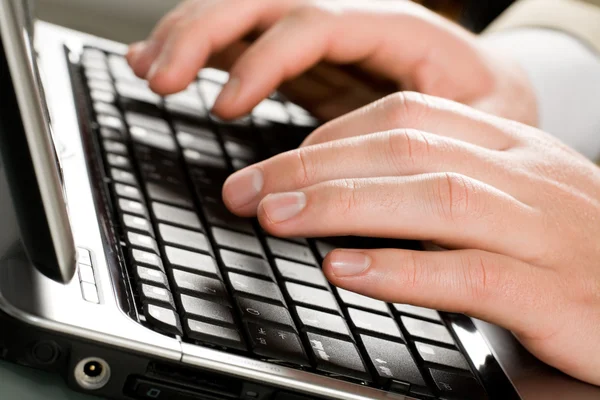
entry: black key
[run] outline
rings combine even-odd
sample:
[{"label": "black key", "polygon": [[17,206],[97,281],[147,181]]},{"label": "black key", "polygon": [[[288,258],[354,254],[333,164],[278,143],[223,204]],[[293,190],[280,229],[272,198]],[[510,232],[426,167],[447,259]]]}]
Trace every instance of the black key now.
[{"label": "black key", "polygon": [[306,330],[313,330],[315,329],[322,330],[339,335],[345,336],[349,338],[351,334],[345,321],[342,317],[303,307],[295,307],[301,324],[301,329]]},{"label": "black key", "polygon": [[226,162],[224,158],[211,155],[188,149],[184,149],[183,154],[186,161],[189,165],[198,167],[207,168],[226,170],[227,166]]},{"label": "black key", "polygon": [[175,152],[178,150],[174,139],[169,135],[144,128],[133,126],[130,130],[131,139],[134,143],[143,145],[169,152]]},{"label": "black key", "polygon": [[289,313],[286,308],[259,301],[246,298],[241,296],[236,298],[240,310],[245,320],[261,320],[281,325],[287,326],[287,329],[294,330],[295,332],[295,326]]},{"label": "black key", "polygon": [[164,332],[176,335],[183,335],[182,330],[178,315],[173,310],[152,304],[144,304],[144,314],[146,317],[147,321],[157,329]]},{"label": "black key", "polygon": [[239,217],[231,213],[221,202],[211,197],[204,197],[202,202],[204,211],[209,224],[247,233],[254,234],[254,230],[249,220],[244,218]]},{"label": "black key", "polygon": [[260,276],[274,281],[274,278],[269,263],[263,259],[227,250],[221,249],[219,252],[224,265],[229,270],[251,274]]},{"label": "black key", "polygon": [[122,140],[120,141],[126,140],[126,136],[124,132],[119,130],[116,130],[111,128],[107,128],[103,127],[104,128],[100,128],[100,135],[103,139],[114,140]]},{"label": "black key", "polygon": [[483,400],[488,398],[485,391],[473,376],[458,374],[452,372],[433,369],[429,369],[430,372],[437,387],[444,395],[448,395],[454,398],[458,398],[466,400]]},{"label": "black key", "polygon": [[134,186],[138,184],[137,179],[133,174],[127,171],[115,168],[111,168],[111,176],[114,181],[117,182],[129,185],[134,185]]},{"label": "black key", "polygon": [[189,169],[191,178],[197,191],[200,195],[208,193],[213,193],[218,196],[220,196],[222,186],[228,175],[227,171],[223,169],[201,168],[193,167]]},{"label": "black key", "polygon": [[114,182],[120,183],[128,185],[137,186],[138,182],[136,176],[132,173],[123,169],[115,168],[110,168],[110,176]]},{"label": "black key", "polygon": [[193,84],[185,90],[176,94],[165,97],[165,107],[170,113],[182,115],[182,116],[200,119],[204,119],[208,118],[208,114],[198,94],[196,85]]},{"label": "black key", "polygon": [[201,223],[196,213],[194,212],[160,203],[152,202],[152,208],[156,217],[159,221],[175,224],[201,231],[203,230]]},{"label": "black key", "polygon": [[158,254],[158,248],[155,240],[150,236],[133,232],[127,232],[127,238],[126,236],[127,241],[130,246],[153,251]]},{"label": "black key", "polygon": [[104,140],[103,143],[103,147],[106,152],[121,155],[128,155],[128,150],[126,146],[122,143],[117,141],[109,140]]},{"label": "black key", "polygon": [[252,350],[258,355],[268,358],[284,361],[307,366],[310,365],[307,358],[298,335],[292,332],[272,327],[268,325],[250,322],[246,324],[247,331],[251,341]]},{"label": "black key", "polygon": [[232,312],[230,308],[217,303],[183,294],[180,297],[182,309],[187,317],[198,318],[212,322],[233,325],[234,321]]},{"label": "black key", "polygon": [[108,164],[112,167],[124,169],[131,169],[132,167],[129,158],[122,155],[112,154],[108,153],[106,156]]},{"label": "black key", "polygon": [[212,257],[207,255],[167,246],[165,249],[167,260],[171,266],[184,268],[196,272],[218,276],[219,274],[216,262]]},{"label": "black key", "polygon": [[93,106],[94,110],[97,114],[103,114],[110,115],[121,118],[121,113],[119,109],[115,106],[113,104],[101,102],[94,102]]},{"label": "black key", "polygon": [[115,185],[115,190],[118,196],[136,200],[140,201],[142,200],[142,196],[138,188],[131,186],[118,183],[116,184]]},{"label": "black key", "polygon": [[164,273],[165,271],[162,261],[157,254],[144,251],[136,249],[131,250],[131,256],[134,263],[139,264],[143,264],[159,270]]},{"label": "black key", "polygon": [[171,292],[165,288],[147,284],[141,284],[141,295],[143,303],[155,303],[164,307],[175,309],[175,304]]},{"label": "black key", "polygon": [[270,235],[262,229],[261,228],[261,232],[266,236],[274,239],[278,239],[293,242],[302,245],[308,246],[308,242],[305,238],[291,237],[281,238],[277,238],[273,236]]},{"label": "black key", "polygon": [[157,106],[162,102],[162,98],[158,95],[150,90],[147,86],[144,86],[129,82],[119,81],[115,83],[115,87],[118,94],[123,98],[133,100],[137,102],[145,103]]},{"label": "black key", "polygon": [[261,297],[278,303],[285,304],[280,290],[277,285],[271,282],[235,273],[229,272],[228,274],[232,287],[236,293],[244,294]]},{"label": "black key", "polygon": [[186,247],[195,250],[207,253],[211,253],[211,247],[205,235],[201,233],[168,225],[164,224],[159,224],[159,233],[162,240],[168,244],[180,247]]},{"label": "black key", "polygon": [[401,316],[401,321],[411,337],[429,340],[444,343],[450,345],[454,345],[454,341],[451,336],[448,330],[445,326],[424,321],[418,320],[413,318]]},{"label": "black key", "polygon": [[329,243],[321,241],[316,241],[316,246],[319,254],[322,259],[325,259],[326,255],[337,248],[333,245]]},{"label": "black key", "polygon": [[198,135],[194,135],[190,133],[184,132],[177,132],[177,139],[181,147],[185,149],[189,149],[212,155],[218,157],[223,157],[223,152],[221,146],[216,139]]},{"label": "black key", "polygon": [[95,90],[91,90],[90,92],[90,96],[93,101],[97,101],[109,103],[115,103],[116,101],[116,96],[114,93],[105,91]]},{"label": "black key", "polygon": [[207,138],[216,139],[216,136],[212,128],[206,124],[201,123],[193,124],[181,121],[175,121],[174,125],[176,133],[182,133],[189,134],[193,136],[198,136]]},{"label": "black key", "polygon": [[238,331],[236,330],[191,319],[185,319],[185,330],[188,337],[199,341],[206,342],[226,347],[242,350],[247,350]]},{"label": "black key", "polygon": [[353,325],[359,330],[366,331],[378,336],[383,335],[389,336],[397,340],[402,340],[402,335],[395,321],[391,318],[359,310],[349,307],[348,312]]},{"label": "black key", "polygon": [[278,239],[271,238],[267,238],[267,244],[273,254],[277,257],[293,260],[316,266],[317,263],[309,247],[293,243]]},{"label": "black key", "polygon": [[163,118],[156,116],[143,113],[131,112],[125,112],[125,118],[128,124],[132,127],[137,127],[145,129],[153,132],[162,133],[166,136],[170,136],[171,130],[170,126]]},{"label": "black key", "polygon": [[276,259],[275,261],[276,267],[279,272],[286,280],[295,281],[324,288],[329,288],[329,284],[324,275],[321,269],[294,262],[281,259]]},{"label": "black key", "polygon": [[119,199],[118,202],[119,210],[123,213],[130,213],[146,217],[147,213],[146,207],[141,203],[136,201],[125,199]]},{"label": "black key", "polygon": [[182,291],[201,296],[224,305],[229,305],[228,294],[222,282],[219,280],[175,269],[172,271],[173,281],[177,289],[176,291]]},{"label": "black key", "polygon": [[248,144],[246,144],[236,141],[227,140],[225,143],[225,148],[228,154],[231,158],[235,158],[244,160],[249,161],[255,161],[259,159],[258,155],[252,147]]},{"label": "black key", "polygon": [[253,254],[259,255],[263,255],[261,244],[256,237],[219,228],[212,228],[213,235],[219,247],[223,247],[238,251],[242,251]]},{"label": "black key", "polygon": [[142,283],[147,283],[155,285],[164,288],[168,288],[168,283],[166,275],[160,271],[155,269],[141,266],[136,266],[134,269],[134,273],[137,280]]},{"label": "black key", "polygon": [[309,332],[307,335],[311,348],[317,362],[317,369],[330,373],[349,377],[370,382],[371,378],[358,351],[355,344],[351,342],[338,339]]},{"label": "black key", "polygon": [[238,171],[249,166],[251,163],[247,161],[239,159],[232,159],[232,166],[235,171]]},{"label": "black key", "polygon": [[189,193],[186,188],[163,182],[150,182],[146,184],[146,188],[149,198],[153,200],[174,205],[188,208],[192,208],[193,204]]},{"label": "black key", "polygon": [[[140,162],[140,169],[145,181],[158,182],[158,183],[182,187],[185,183],[185,179],[181,170],[177,167],[175,162],[169,158],[163,157],[164,153],[158,154],[156,150],[150,150],[150,153],[158,156],[150,162],[145,160]],[[140,151],[146,152],[149,147],[136,145],[136,152],[139,157]]]},{"label": "black key", "polygon": [[339,307],[335,298],[331,292],[294,283],[286,282],[285,285],[290,296],[295,303],[304,305],[313,308],[323,309],[330,312],[339,313]]},{"label": "black key", "polygon": [[[102,114],[97,116],[97,120],[98,124],[102,127],[114,129],[124,133],[125,127],[123,120],[121,118],[109,115]],[[107,92],[102,92],[105,93]]]},{"label": "black key", "polygon": [[360,335],[368,356],[378,375],[380,381],[385,380],[393,379],[406,382],[412,385],[423,386],[427,386],[418,368],[409,351],[405,345],[398,343],[365,335]]},{"label": "black key", "polygon": [[422,359],[427,362],[434,363],[459,369],[470,371],[469,365],[463,355],[457,351],[425,343],[415,342],[415,345]]},{"label": "black key", "polygon": [[394,304],[393,306],[398,312],[412,316],[414,316],[439,322],[442,322],[441,318],[439,314],[436,310],[405,304]]},{"label": "black key", "polygon": [[136,230],[140,231],[145,234],[152,236],[154,235],[152,228],[149,221],[145,218],[128,214],[123,214],[123,222],[125,226],[131,230]]},{"label": "black key", "polygon": [[389,313],[389,309],[386,303],[382,301],[378,300],[352,292],[348,291],[344,289],[337,289],[340,297],[344,304],[368,310],[382,313],[388,315]]}]

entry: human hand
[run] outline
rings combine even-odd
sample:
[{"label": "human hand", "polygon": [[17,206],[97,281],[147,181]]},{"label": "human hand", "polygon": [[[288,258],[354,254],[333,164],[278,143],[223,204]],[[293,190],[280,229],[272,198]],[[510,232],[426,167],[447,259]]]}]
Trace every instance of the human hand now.
[{"label": "human hand", "polygon": [[264,230],[281,237],[368,236],[429,241],[452,250],[427,252],[388,249],[358,250],[335,250],[326,257],[323,268],[329,280],[337,286],[392,303],[405,303],[473,316],[509,328],[527,349],[545,362],[577,378],[600,385],[600,226],[600,171],[595,165],[551,136],[525,125],[498,118],[450,101],[412,93],[397,93],[318,128],[299,149],[284,153],[235,173],[225,182],[222,196],[231,211],[243,216],[257,215]]},{"label": "human hand", "polygon": [[405,1],[303,0],[190,0],[182,4],[160,22],[148,40],[131,46],[128,59],[137,75],[149,80],[151,88],[161,94],[174,93],[184,89],[195,77],[199,69],[208,65],[230,70],[230,80],[214,106],[213,112],[223,118],[235,118],[247,113],[264,98],[281,85],[281,92],[323,120],[330,120],[401,89],[410,90],[455,100],[498,115],[533,125],[537,123],[536,100],[527,77],[517,65],[459,26],[412,2]]}]

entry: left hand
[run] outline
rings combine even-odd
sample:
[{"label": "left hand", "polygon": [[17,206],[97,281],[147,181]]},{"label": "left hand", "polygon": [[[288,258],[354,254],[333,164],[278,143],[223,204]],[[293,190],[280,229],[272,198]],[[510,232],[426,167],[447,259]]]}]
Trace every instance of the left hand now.
[{"label": "left hand", "polygon": [[495,323],[513,331],[526,348],[542,360],[580,379],[600,385],[600,203],[600,170],[582,156],[550,136],[528,126],[494,117],[447,100],[410,93],[400,92],[329,123],[314,132],[300,149],[277,156],[233,174],[223,186],[224,201],[233,212],[245,216],[257,215],[265,230],[280,237],[353,235],[427,240],[452,250],[441,252],[422,252],[403,250],[335,250],[325,259],[324,270],[332,284],[393,303],[406,303],[469,315]]}]

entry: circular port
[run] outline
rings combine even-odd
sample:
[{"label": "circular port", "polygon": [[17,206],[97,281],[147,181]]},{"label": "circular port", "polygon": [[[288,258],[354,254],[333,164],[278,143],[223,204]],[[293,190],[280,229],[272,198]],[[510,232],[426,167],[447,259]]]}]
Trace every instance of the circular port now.
[{"label": "circular port", "polygon": [[103,359],[90,357],[80,361],[75,368],[74,374],[76,382],[83,388],[89,390],[96,390],[105,386],[108,382],[110,378],[110,367]]}]

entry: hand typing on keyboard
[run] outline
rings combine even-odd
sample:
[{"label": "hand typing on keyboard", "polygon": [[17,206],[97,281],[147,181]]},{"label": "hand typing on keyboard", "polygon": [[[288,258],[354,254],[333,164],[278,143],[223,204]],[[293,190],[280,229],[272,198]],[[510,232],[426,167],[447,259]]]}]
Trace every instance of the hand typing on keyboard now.
[{"label": "hand typing on keyboard", "polygon": [[245,114],[282,83],[281,92],[323,120],[334,118],[403,88],[459,101],[505,117],[535,125],[537,118],[535,98],[527,77],[513,62],[467,31],[410,1],[372,1],[242,0],[186,1],[162,20],[148,40],[131,48],[128,58],[137,76],[148,79],[154,91],[165,94],[181,91],[194,79],[199,68],[208,65],[231,71],[232,78],[213,109],[221,117],[234,118]]},{"label": "hand typing on keyboard", "polygon": [[[207,63],[231,68],[231,79],[213,108],[215,114],[231,118],[245,114],[284,81],[283,92],[329,122],[306,139],[302,147],[245,168],[228,178],[222,191],[228,209],[243,217],[257,216],[266,233],[282,237],[354,235],[424,240],[453,250],[424,252],[390,249],[334,250],[323,260],[325,274],[332,283],[350,291],[337,291],[345,306],[353,306],[352,291],[391,303],[408,304],[471,315],[509,328],[529,350],[544,361],[580,379],[600,385],[600,270],[597,263],[600,253],[596,240],[600,233],[600,172],[593,164],[553,138],[533,128],[495,117],[447,100],[408,92],[393,94],[346,115],[340,115],[404,87],[449,98],[528,123],[534,122],[535,106],[525,78],[507,62],[496,62],[493,52],[483,49],[474,37],[410,3],[359,5],[343,2],[306,6],[300,1],[188,1],[163,20],[148,41],[132,47],[128,58],[138,76],[149,78],[152,89],[164,94],[184,89]],[[305,326],[325,312],[330,316],[322,329],[344,335],[347,329],[338,315],[339,302],[327,291],[317,289],[322,280],[309,276],[311,288],[287,281],[285,289]],[[237,299],[258,291],[270,302],[240,307],[275,318],[287,318],[278,289],[262,280],[230,272],[229,278]],[[248,236],[213,227],[212,233],[229,268],[236,270],[245,257],[261,252],[259,243]],[[267,237],[271,252],[276,256],[294,251],[300,268],[278,263],[278,274],[293,281],[312,260],[312,254],[302,252],[304,246]],[[305,363],[297,336],[267,330],[251,322],[244,326],[251,332],[258,331],[301,364]],[[223,290],[220,281],[179,271],[171,279],[189,292],[209,288],[202,296],[215,296]],[[402,316],[402,327],[416,337],[425,328],[441,345],[453,342],[441,325]],[[315,352],[330,346],[342,349],[349,343],[310,332],[306,334]],[[317,367],[363,379],[360,358],[346,359],[343,373],[326,363]],[[137,272],[141,281],[151,284],[165,277],[144,268]],[[399,335],[397,325],[388,320],[378,322],[388,338]],[[185,298],[186,313],[208,312],[199,302]],[[269,276],[270,272],[261,261],[248,264],[255,276]],[[212,301],[209,318],[229,318],[223,307]],[[374,311],[368,318],[378,318],[380,302],[369,305],[363,297],[357,307]],[[275,351],[258,342],[252,344],[255,353],[270,357]],[[366,350],[384,348],[375,337],[362,338]],[[349,316],[358,329],[367,318],[351,308]],[[363,70],[330,67],[318,61],[346,64],[354,63]],[[178,242],[196,243],[192,236],[170,231]],[[252,43],[244,35],[257,30],[264,33]],[[224,341],[238,344],[234,331]],[[190,331],[209,330],[206,326],[189,326]],[[239,256],[229,251],[238,248],[249,255]],[[306,308],[316,299],[319,310]],[[235,221],[237,231],[250,229]],[[125,182],[132,177],[120,175],[114,178]],[[149,308],[146,313],[152,319],[157,311]],[[153,242],[136,244],[151,249]],[[355,354],[349,347],[343,354]]]}]

